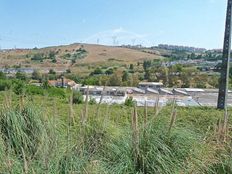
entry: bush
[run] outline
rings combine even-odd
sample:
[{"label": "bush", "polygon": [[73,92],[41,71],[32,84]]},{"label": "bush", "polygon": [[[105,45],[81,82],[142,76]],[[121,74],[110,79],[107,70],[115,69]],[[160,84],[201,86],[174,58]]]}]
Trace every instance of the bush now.
[{"label": "bush", "polygon": [[21,72],[17,72],[15,76],[16,76],[16,79],[23,80],[25,81],[27,78],[26,74]]},{"label": "bush", "polygon": [[24,82],[20,80],[17,80],[12,83],[14,83],[13,86],[13,90],[15,94],[19,95],[23,95],[25,93],[25,89],[26,87]]},{"label": "bush", "polygon": [[56,71],[52,69],[50,69],[49,72],[49,74],[55,75],[56,73]]},{"label": "bush", "polygon": [[0,91],[3,91],[7,89],[10,89],[11,85],[11,82],[8,80],[0,80]]},{"label": "bush", "polygon": [[130,97],[125,100],[125,105],[131,107],[133,107],[135,104],[135,100],[134,102],[133,97]]},{"label": "bush", "polygon": [[107,75],[112,75],[114,72],[113,68],[110,68],[106,70],[105,73]]},{"label": "bush", "polygon": [[44,95],[44,90],[40,87],[32,85],[28,85],[26,88],[26,93],[32,95]]},{"label": "bush", "polygon": [[31,59],[33,61],[38,61],[42,62],[44,58],[44,55],[39,53],[34,55],[33,55]]},{"label": "bush", "polygon": [[6,79],[6,77],[5,73],[1,72],[0,73],[0,79]]},{"label": "bush", "polygon": [[98,67],[99,68],[97,68],[89,75],[99,75],[103,74],[103,73],[102,69]]},{"label": "bush", "polygon": [[97,104],[96,99],[94,98],[90,98],[89,103],[90,105],[94,105]]},{"label": "bush", "polygon": [[73,94],[73,103],[76,104],[82,104],[84,100],[82,93],[78,91],[74,91]]},{"label": "bush", "polygon": [[54,97],[57,96],[55,97],[65,98],[66,97],[66,93],[65,93],[64,89],[61,88],[51,87],[47,89],[48,94],[50,97]]}]

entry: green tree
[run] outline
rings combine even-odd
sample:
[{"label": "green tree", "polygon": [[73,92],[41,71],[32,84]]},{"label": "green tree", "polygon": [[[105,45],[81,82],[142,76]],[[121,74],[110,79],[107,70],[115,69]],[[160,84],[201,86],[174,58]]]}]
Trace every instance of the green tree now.
[{"label": "green tree", "polygon": [[145,60],[143,63],[143,65],[144,71],[148,70],[148,67],[149,69],[152,65],[152,62],[148,60]]},{"label": "green tree", "polygon": [[98,67],[99,68],[97,68],[90,74],[93,75],[98,75],[103,74],[103,73],[102,69]]},{"label": "green tree", "polygon": [[32,79],[37,80],[42,80],[42,75],[38,70],[34,70],[32,74]]},{"label": "green tree", "polygon": [[108,84],[111,86],[121,86],[122,82],[122,78],[116,73],[114,73],[110,78]]},{"label": "green tree", "polygon": [[69,70],[68,68],[66,71],[67,74],[70,74],[71,72],[70,68]]},{"label": "green tree", "polygon": [[113,68],[110,68],[106,70],[105,73],[107,75],[112,75],[114,72]]},{"label": "green tree", "polygon": [[129,80],[129,73],[126,71],[124,71],[122,77],[122,81],[125,82]]},{"label": "green tree", "polygon": [[48,55],[48,58],[54,60],[56,57],[56,52],[54,51],[50,51]]},{"label": "green tree", "polygon": [[55,70],[51,69],[49,70],[49,74],[51,74],[55,75],[56,74]]},{"label": "green tree", "polygon": [[32,61],[38,61],[42,62],[44,58],[44,54],[40,53],[36,53],[38,54],[34,54],[31,58]]}]

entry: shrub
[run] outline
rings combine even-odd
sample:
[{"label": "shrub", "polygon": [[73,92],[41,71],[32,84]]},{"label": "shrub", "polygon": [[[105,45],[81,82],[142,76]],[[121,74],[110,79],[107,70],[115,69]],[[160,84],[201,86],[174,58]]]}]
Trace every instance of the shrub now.
[{"label": "shrub", "polygon": [[48,94],[50,97],[54,97],[54,96],[62,98],[65,98],[66,97],[66,93],[65,93],[64,89],[61,88],[51,87],[47,89]]},{"label": "shrub", "polygon": [[5,73],[1,72],[0,73],[0,79],[6,79],[6,77]]},{"label": "shrub", "polygon": [[103,73],[102,69],[98,67],[99,68],[97,68],[90,74],[93,75],[98,75],[103,74]]},{"label": "shrub", "polygon": [[135,104],[135,100],[134,102],[133,97],[130,97],[125,100],[125,105],[131,107],[133,107]]},{"label": "shrub", "polygon": [[113,68],[110,68],[106,70],[105,73],[107,75],[112,75],[114,72]]},{"label": "shrub", "polygon": [[78,91],[74,91],[73,94],[73,103],[76,104],[82,104],[84,100],[82,93]]},{"label": "shrub", "polygon": [[26,88],[26,93],[32,95],[43,95],[44,94],[44,90],[40,87],[32,85],[28,85]]},{"label": "shrub", "polygon": [[49,74],[55,75],[56,73],[56,71],[52,69],[50,69],[49,72]]},{"label": "shrub", "polygon": [[13,88],[14,93],[18,95],[21,95],[25,93],[25,87],[26,87],[24,82],[20,80],[16,80],[18,81],[14,81]]},{"label": "shrub", "polygon": [[90,105],[94,105],[97,104],[96,99],[94,98],[90,98],[89,103]]},{"label": "shrub", "polygon": [[38,53],[34,55],[33,55],[31,59],[33,61],[38,61],[42,62],[44,58],[44,55],[39,53]]},{"label": "shrub", "polygon": [[8,80],[0,80],[0,91],[3,91],[7,89],[10,89],[11,85],[11,82]]},{"label": "shrub", "polygon": [[15,76],[16,76],[16,79],[22,80],[26,80],[27,78],[26,74],[21,72],[17,72]]}]

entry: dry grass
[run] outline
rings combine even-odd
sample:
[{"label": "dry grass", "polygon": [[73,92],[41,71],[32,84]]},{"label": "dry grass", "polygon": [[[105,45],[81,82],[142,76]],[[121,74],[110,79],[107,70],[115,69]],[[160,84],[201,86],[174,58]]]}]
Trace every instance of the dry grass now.
[{"label": "dry grass", "polygon": [[[67,53],[73,53],[82,46],[79,44],[73,44],[71,45],[52,47],[50,47],[37,50],[14,50],[4,53],[0,53],[0,67],[3,67],[7,65],[11,66],[20,64],[23,67],[41,68],[46,70],[49,69],[55,69],[60,70],[70,68],[75,72],[79,72],[79,67],[76,67],[76,65],[81,65],[79,64],[88,65],[97,64],[102,65],[110,63],[111,64],[127,64],[134,63],[139,61],[148,60],[158,59],[162,57],[153,54],[145,53],[141,51],[130,49],[124,48],[114,47],[99,45],[83,44],[84,48],[88,53],[84,59],[80,60],[74,65],[71,68],[70,61],[63,59],[62,56]],[[49,51],[59,51],[57,55],[57,63],[51,63],[48,59],[43,62],[34,62],[29,59],[31,58],[26,58],[26,55],[30,54],[39,53],[49,53]]]}]

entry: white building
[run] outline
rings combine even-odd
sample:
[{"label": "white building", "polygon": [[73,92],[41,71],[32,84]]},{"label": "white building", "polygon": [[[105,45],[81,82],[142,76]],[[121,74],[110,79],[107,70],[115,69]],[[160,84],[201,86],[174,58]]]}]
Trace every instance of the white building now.
[{"label": "white building", "polygon": [[163,87],[163,83],[157,82],[140,82],[138,86],[138,88],[145,90],[149,88],[151,89],[158,90]]}]

